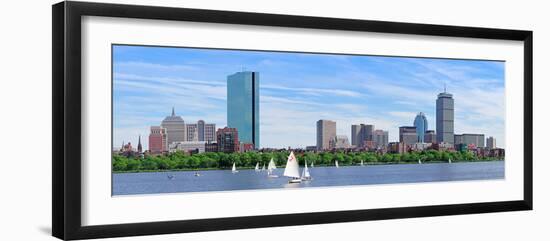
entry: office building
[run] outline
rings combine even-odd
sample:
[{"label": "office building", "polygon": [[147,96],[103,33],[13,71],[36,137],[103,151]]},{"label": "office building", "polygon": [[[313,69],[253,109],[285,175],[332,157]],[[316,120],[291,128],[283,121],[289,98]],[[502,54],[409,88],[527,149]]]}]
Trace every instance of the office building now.
[{"label": "office building", "polygon": [[486,144],[487,148],[494,149],[496,148],[496,140],[495,138],[491,136],[492,137],[488,137],[486,140]]},{"label": "office building", "polygon": [[186,130],[187,134],[186,141],[191,142],[195,141],[199,141],[199,133],[197,124],[187,124],[186,126]]},{"label": "office building", "polygon": [[226,127],[222,129],[218,129],[216,133],[217,137],[217,141],[218,151],[228,153],[239,152],[239,148],[240,144],[239,139],[239,134],[237,128],[232,128]]},{"label": "office building", "polygon": [[417,138],[416,127],[414,126],[401,126],[403,127],[399,127],[399,141],[400,143],[404,143],[406,145],[412,145],[416,143],[417,143]]},{"label": "office building", "polygon": [[389,139],[388,131],[379,130],[375,130],[373,133],[373,140],[375,143],[376,144],[376,148],[387,148],[388,143]]},{"label": "office building", "polygon": [[434,130],[427,130],[425,134],[424,135],[424,142],[427,143],[437,143],[437,140],[436,135]]},{"label": "office building", "polygon": [[444,92],[439,94],[436,103],[436,135],[438,143],[445,143],[454,144],[454,100],[452,94],[446,92],[446,89]]},{"label": "office building", "polygon": [[417,140],[416,142],[420,143],[424,143],[425,141],[425,134],[428,129],[428,124],[426,116],[425,117],[424,113],[421,112],[415,117],[413,125],[416,127]]},{"label": "office building", "polygon": [[317,149],[320,150],[326,150],[330,149],[330,142],[336,138],[336,122],[328,120],[318,120],[316,124],[316,141]]},{"label": "office building", "polygon": [[248,143],[253,143],[255,148],[260,148],[259,109],[260,98],[259,87],[259,73],[257,72],[243,71],[245,72],[238,72],[227,77],[227,117],[228,127],[237,129],[239,136],[241,142]]},{"label": "office building", "polygon": [[166,133],[166,129],[161,127],[162,126],[151,126],[150,128],[149,141],[149,149],[150,153],[157,154],[163,153],[164,152],[168,150],[167,137]]},{"label": "office building", "polygon": [[459,135],[454,135],[454,144],[456,145],[463,144],[468,146],[468,149],[476,148],[481,147],[485,147],[485,139],[484,134],[463,134]]},{"label": "office building", "polygon": [[172,108],[172,112],[171,116],[167,116],[161,123],[161,127],[166,129],[167,141],[168,144],[175,142],[183,142],[187,140],[186,130],[186,126],[184,121],[180,116],[176,116],[174,108]]},{"label": "office building", "polygon": [[[216,125],[212,123],[213,124],[208,124],[208,123],[204,125],[204,131],[203,138],[205,138],[201,141],[214,142],[216,141]],[[200,134],[199,136],[199,140],[201,140],[200,138]]]},{"label": "office building", "polygon": [[360,124],[356,125],[352,125],[351,128],[352,143],[350,143],[356,147],[364,147],[367,141],[373,141],[373,136],[374,126],[372,125],[363,124]]}]

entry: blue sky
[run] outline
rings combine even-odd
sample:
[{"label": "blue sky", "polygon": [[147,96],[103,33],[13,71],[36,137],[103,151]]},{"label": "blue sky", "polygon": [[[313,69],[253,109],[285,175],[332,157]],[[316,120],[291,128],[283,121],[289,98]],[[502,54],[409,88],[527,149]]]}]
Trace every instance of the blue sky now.
[{"label": "blue sky", "polygon": [[350,136],[351,124],[365,123],[374,124],[375,128],[389,131],[389,141],[398,141],[398,126],[412,125],[417,112],[424,112],[427,116],[429,129],[435,129],[435,101],[445,84],[455,100],[455,133],[479,133],[496,137],[498,147],[504,147],[505,94],[504,89],[504,62],[395,57],[292,53],[135,46],[113,46],[113,127],[113,140],[116,147],[123,141],[135,143],[141,133],[144,148],[148,148],[149,125],[159,125],[163,118],[170,114],[172,106],[185,121],[193,123],[200,119],[216,124],[218,128],[226,126],[226,76],[244,70],[260,72],[260,136],[262,147],[303,147],[315,144],[315,122],[319,119],[328,119],[337,121],[337,134]]}]

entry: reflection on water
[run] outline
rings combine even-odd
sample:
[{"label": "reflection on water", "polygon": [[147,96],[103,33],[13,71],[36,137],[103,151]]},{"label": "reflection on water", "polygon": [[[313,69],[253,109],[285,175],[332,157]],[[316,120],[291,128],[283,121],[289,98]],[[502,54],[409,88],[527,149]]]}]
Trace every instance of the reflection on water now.
[{"label": "reflection on water", "polygon": [[242,170],[234,174],[229,170],[221,170],[201,171],[198,177],[194,171],[138,173],[122,173],[113,175],[113,195],[194,192],[240,190],[275,188],[294,188],[378,184],[405,183],[445,181],[497,179],[504,179],[504,161],[486,162],[448,163],[422,164],[376,165],[365,166],[333,167],[316,167],[308,169],[314,180],[290,185],[287,177],[282,176],[283,168],[276,169],[274,173],[278,178],[269,178],[266,172],[257,172],[253,170]]}]

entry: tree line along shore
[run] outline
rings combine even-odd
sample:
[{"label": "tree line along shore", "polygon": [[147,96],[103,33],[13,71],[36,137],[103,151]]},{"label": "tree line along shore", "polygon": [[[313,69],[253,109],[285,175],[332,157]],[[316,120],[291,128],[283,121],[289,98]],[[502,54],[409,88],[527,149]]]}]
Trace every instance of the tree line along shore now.
[{"label": "tree line along shore", "polygon": [[[254,168],[258,162],[260,166],[267,165],[272,158],[278,167],[285,167],[290,151],[278,151],[276,152],[256,152],[234,153],[209,152],[190,155],[182,152],[176,152],[163,155],[147,155],[143,157],[128,157],[116,154],[112,155],[112,168],[113,172],[145,172],[160,171],[183,170],[202,170],[231,169],[234,162],[238,169],[245,169]],[[334,166],[336,161],[342,166],[359,165],[362,161],[367,165],[390,164],[418,164],[419,160],[423,163],[436,163],[452,161],[453,162],[459,162],[490,161],[504,159],[493,157],[480,157],[471,152],[466,151],[456,152],[429,150],[426,151],[404,153],[402,154],[392,153],[380,154],[372,152],[338,152],[334,153],[328,152],[322,152],[318,153],[312,152],[295,153],[299,163],[302,167],[307,159],[308,165],[314,164],[316,166]]]}]

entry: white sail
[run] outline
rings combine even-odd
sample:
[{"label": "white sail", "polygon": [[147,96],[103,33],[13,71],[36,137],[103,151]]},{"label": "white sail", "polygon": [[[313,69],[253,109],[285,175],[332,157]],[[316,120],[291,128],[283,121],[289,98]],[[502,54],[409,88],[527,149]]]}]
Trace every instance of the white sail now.
[{"label": "white sail", "polygon": [[274,161],[272,157],[268,165],[268,170],[275,170],[276,168],[275,162]]},{"label": "white sail", "polygon": [[448,162],[451,163],[452,163],[452,161],[449,157]]},{"label": "white sail", "polygon": [[264,162],[262,169],[260,170],[265,171],[266,169],[265,164]]},{"label": "white sail", "polygon": [[234,164],[233,162],[232,172],[234,173],[238,172],[236,168],[235,162]]},{"label": "white sail", "polygon": [[314,167],[314,163],[312,161],[311,166],[312,169]]},{"label": "white sail", "polygon": [[422,163],[420,159],[418,159],[418,164],[422,164]]},{"label": "white sail", "polygon": [[298,162],[296,158],[295,157],[293,152],[292,151],[288,157],[287,161],[283,175],[288,177],[299,178],[300,178],[300,175]]},{"label": "white sail", "polygon": [[257,163],[255,167],[255,171],[259,171],[259,163]]},{"label": "white sail", "polygon": [[335,161],[335,164],[336,168],[340,168],[339,167],[338,161]]},{"label": "white sail", "polygon": [[364,166],[364,162],[365,161],[361,160],[361,166]]},{"label": "white sail", "polygon": [[307,160],[306,159],[305,164],[302,175],[302,179],[309,179],[311,178],[310,174],[308,170],[307,164]]}]

